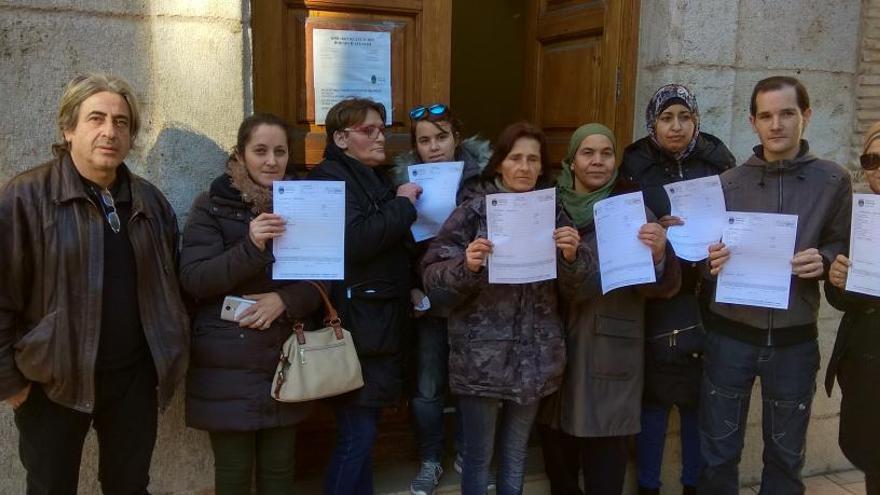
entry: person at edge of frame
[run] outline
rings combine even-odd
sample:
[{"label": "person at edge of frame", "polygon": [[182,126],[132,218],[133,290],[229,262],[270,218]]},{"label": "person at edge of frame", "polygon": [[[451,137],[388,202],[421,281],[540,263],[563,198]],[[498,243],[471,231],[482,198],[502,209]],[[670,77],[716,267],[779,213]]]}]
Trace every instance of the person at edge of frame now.
[{"label": "person at edge of frame", "polygon": [[[877,421],[877,408],[880,401],[877,385],[880,380],[880,298],[846,290],[847,277],[853,262],[845,255],[840,253],[830,267],[828,282],[824,285],[826,298],[831,305],[845,313],[841,322],[825,378],[826,392],[831,395],[835,377],[841,388],[842,394],[839,429],[839,444],[846,457],[857,467],[865,473],[865,488],[867,494],[880,494],[880,425]],[[880,121],[868,130],[860,162],[867,183],[874,194],[880,194]]]},{"label": "person at edge of frame", "polygon": [[141,123],[138,101],[129,83],[108,73],[74,76],[61,96],[57,119],[61,141],[52,147],[56,157],[9,180],[0,191],[0,337],[0,397],[13,407],[19,438],[19,456],[27,474],[27,494],[64,494],[77,492],[83,444],[90,427],[96,430],[99,456],[98,477],[104,494],[147,494],[149,470],[157,433],[158,410],[167,406],[186,370],[189,345],[189,323],[176,276],[178,236],[177,220],[170,204],[157,188],[131,171],[124,161],[135,142]]}]

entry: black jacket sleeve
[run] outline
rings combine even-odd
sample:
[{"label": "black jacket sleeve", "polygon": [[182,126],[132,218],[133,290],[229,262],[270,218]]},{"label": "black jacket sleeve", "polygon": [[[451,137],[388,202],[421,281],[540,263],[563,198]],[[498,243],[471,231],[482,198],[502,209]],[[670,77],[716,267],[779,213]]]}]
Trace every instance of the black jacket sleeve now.
[{"label": "black jacket sleeve", "polygon": [[26,387],[28,382],[16,366],[13,347],[17,339],[19,319],[27,304],[26,299],[31,290],[30,284],[33,274],[33,262],[31,232],[27,229],[30,224],[26,219],[26,215],[34,215],[20,200],[14,180],[0,190],[0,233],[0,273],[4,273],[0,280],[0,400],[4,400],[16,394]]},{"label": "black jacket sleeve", "polygon": [[209,201],[206,193],[195,200],[188,218],[183,237],[183,244],[180,257],[180,282],[185,291],[195,298],[202,299],[228,294],[243,281],[265,270],[275,261],[268,245],[265,251],[260,251],[246,236],[228,249],[224,249],[223,237],[217,220],[209,211]]}]

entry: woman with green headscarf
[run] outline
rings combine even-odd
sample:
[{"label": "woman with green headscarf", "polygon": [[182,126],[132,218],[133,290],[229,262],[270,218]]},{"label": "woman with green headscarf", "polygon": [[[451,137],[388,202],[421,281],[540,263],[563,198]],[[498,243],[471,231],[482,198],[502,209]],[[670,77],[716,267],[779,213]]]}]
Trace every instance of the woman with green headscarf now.
[{"label": "woman with green headscarf", "polygon": [[[584,492],[594,495],[619,495],[622,491],[627,461],[626,437],[639,432],[644,360],[644,301],[646,297],[668,297],[678,290],[680,275],[677,261],[666,241],[665,231],[648,210],[648,221],[638,232],[639,239],[651,249],[657,277],[655,284],[618,288],[602,296],[599,275],[588,281],[589,290],[582,290],[574,300],[565,301],[561,308],[566,336],[567,362],[560,391],[544,400],[538,420],[542,436],[545,467],[553,495],[583,493],[579,487],[580,470],[584,472]],[[610,196],[636,191],[636,187],[618,176],[615,138],[611,130],[600,124],[593,123],[579,127],[572,136],[557,184],[559,200],[581,234],[580,242],[593,252],[597,251],[593,205]]]}]

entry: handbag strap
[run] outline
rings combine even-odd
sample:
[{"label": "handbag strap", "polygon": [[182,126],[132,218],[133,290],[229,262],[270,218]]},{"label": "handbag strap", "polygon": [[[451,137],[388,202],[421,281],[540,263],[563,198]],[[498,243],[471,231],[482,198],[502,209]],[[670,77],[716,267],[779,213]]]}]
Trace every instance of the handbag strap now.
[{"label": "handbag strap", "polygon": [[[307,282],[317,289],[323,300],[325,307],[325,313],[324,324],[330,326],[334,329],[334,333],[337,340],[341,340],[344,338],[341,326],[342,322],[323,287],[319,284],[310,280],[305,282]],[[306,344],[303,323],[298,321],[294,326],[294,331],[296,334],[298,343],[302,345]]]}]

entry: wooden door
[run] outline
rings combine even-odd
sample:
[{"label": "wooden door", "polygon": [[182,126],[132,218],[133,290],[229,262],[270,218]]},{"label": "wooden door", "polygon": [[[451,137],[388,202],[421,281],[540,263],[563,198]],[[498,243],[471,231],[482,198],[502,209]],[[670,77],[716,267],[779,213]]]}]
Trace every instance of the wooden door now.
[{"label": "wooden door", "polygon": [[392,124],[386,147],[388,158],[409,148],[408,110],[420,102],[449,101],[451,37],[451,0],[253,0],[252,4],[254,98],[255,110],[273,112],[285,118],[294,127],[295,139],[291,155],[295,165],[310,167],[321,161],[325,142],[324,126],[315,125],[315,117],[312,57],[312,33],[315,28],[390,32],[391,42]]},{"label": "wooden door", "polygon": [[599,121],[615,131],[620,150],[631,141],[638,44],[638,18],[639,0],[529,0],[529,10],[527,19],[524,106],[527,117],[543,128],[548,138],[548,146],[552,163],[559,163],[566,153],[570,135],[580,124]]}]

